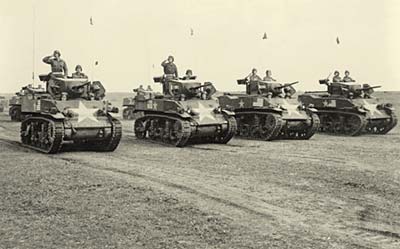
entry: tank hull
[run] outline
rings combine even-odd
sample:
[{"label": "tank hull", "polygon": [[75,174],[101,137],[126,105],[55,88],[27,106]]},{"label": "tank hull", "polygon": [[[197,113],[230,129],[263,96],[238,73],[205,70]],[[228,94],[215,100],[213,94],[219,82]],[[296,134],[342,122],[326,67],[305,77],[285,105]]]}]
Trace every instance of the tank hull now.
[{"label": "tank hull", "polygon": [[137,139],[146,139],[178,147],[183,147],[191,144],[208,143],[227,143],[232,138],[236,131],[236,122],[232,113],[219,110],[219,103],[215,100],[196,100],[178,101],[171,99],[153,99],[149,100],[136,102],[135,106],[134,117],[135,120],[134,129]]},{"label": "tank hull", "polygon": [[352,99],[341,96],[334,96],[326,94],[320,94],[306,93],[299,96],[299,100],[306,106],[311,106],[316,109],[321,121],[320,131],[323,132],[336,135],[341,135],[356,136],[364,134],[386,134],[397,125],[397,118],[394,112],[394,109],[390,103],[379,103],[375,98],[358,98]]},{"label": "tank hull", "polygon": [[56,101],[52,99],[22,99],[22,113],[25,117],[21,124],[21,142],[26,146],[41,152],[50,154],[61,152],[64,144],[72,144],[76,147],[80,147],[85,150],[106,151],[112,151],[116,149],[121,138],[122,130],[120,122],[109,113],[105,111],[107,108],[102,101],[69,100],[63,101]]},{"label": "tank hull", "polygon": [[228,94],[229,95],[220,96],[219,100],[222,107],[227,108],[234,111],[238,126],[237,135],[248,139],[256,139],[269,141],[279,139],[310,139],[315,133],[319,126],[319,118],[309,109],[302,109],[298,103],[292,103],[285,99],[281,98],[269,98],[258,95],[236,94],[238,95]]}]

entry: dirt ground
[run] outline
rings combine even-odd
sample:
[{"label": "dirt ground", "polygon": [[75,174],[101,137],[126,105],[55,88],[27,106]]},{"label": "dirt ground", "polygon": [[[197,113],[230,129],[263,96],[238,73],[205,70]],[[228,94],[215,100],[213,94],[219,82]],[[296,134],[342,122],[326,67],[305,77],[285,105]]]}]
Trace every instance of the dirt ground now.
[{"label": "dirt ground", "polygon": [[[57,155],[44,155],[22,147],[19,143],[19,123],[11,122],[6,114],[0,114],[0,248],[325,248],[400,248],[400,127],[383,136],[339,137],[318,134],[308,141],[280,141],[268,142],[234,139],[227,145],[196,145],[185,148],[166,147],[151,143],[137,140],[132,133],[132,121],[123,121],[124,131],[123,139],[115,152],[105,153],[67,151]],[[386,96],[399,109],[399,93],[391,93]]]}]

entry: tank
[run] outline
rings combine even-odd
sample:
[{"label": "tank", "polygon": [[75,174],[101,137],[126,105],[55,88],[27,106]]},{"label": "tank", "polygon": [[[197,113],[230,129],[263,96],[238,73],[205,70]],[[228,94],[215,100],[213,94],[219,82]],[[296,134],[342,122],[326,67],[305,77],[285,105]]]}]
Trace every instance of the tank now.
[{"label": "tank", "polygon": [[4,112],[8,105],[7,102],[6,98],[4,96],[0,96],[0,113]]},{"label": "tank", "polygon": [[381,86],[371,86],[368,84],[359,84],[354,82],[348,83],[342,82],[330,83],[328,79],[320,80],[320,84],[327,85],[327,91],[322,91],[306,92],[297,98],[306,106],[311,107],[316,109],[321,121],[320,131],[331,134],[340,135],[356,136],[367,133],[374,134],[386,134],[395,127],[397,123],[397,119],[395,114],[393,105],[390,103],[380,103],[373,95],[374,89]]},{"label": "tank", "polygon": [[105,90],[102,84],[98,81],[91,82],[86,79],[80,79],[60,78],[51,74],[49,75],[40,75],[39,78],[46,84],[45,88],[38,87],[34,88],[30,87],[25,89],[24,94],[20,96],[21,108],[21,112],[25,117],[21,123],[21,140],[23,145],[38,151],[51,154],[60,152],[65,144],[71,144],[76,148],[83,148],[87,150],[103,151],[103,152],[115,150],[119,143],[122,131],[120,122],[115,117],[118,110],[110,106],[109,102],[104,100],[105,94]]},{"label": "tank", "polygon": [[130,120],[132,120],[134,115],[133,115],[135,108],[135,98],[134,96],[132,97],[127,97],[123,99],[123,105],[122,103],[123,108],[122,111],[122,115],[123,119]]},{"label": "tank", "polygon": [[25,89],[29,87],[33,87],[30,85],[27,86],[22,88],[21,91],[16,93],[9,101],[9,115],[12,121],[16,121],[18,122],[22,120],[24,118],[22,114],[21,113],[21,104],[20,97],[22,93],[23,95],[24,89]]},{"label": "tank", "polygon": [[226,93],[218,98],[221,106],[235,112],[238,127],[237,132],[237,136],[249,139],[265,140],[269,141],[279,139],[310,139],[318,129],[319,125],[319,117],[314,113],[316,109],[303,107],[298,101],[291,98],[296,92],[293,86],[296,82],[284,84],[272,82],[260,81],[250,81],[243,79],[237,81],[239,85],[246,85],[246,93]]},{"label": "tank", "polygon": [[179,147],[183,147],[189,144],[208,143],[218,143],[225,144],[232,138],[236,131],[236,123],[233,112],[221,108],[217,99],[212,96],[216,91],[212,83],[208,82],[204,83],[195,80],[195,78],[187,80],[159,77],[155,77],[154,81],[163,84],[163,93],[157,93],[151,90],[146,90],[139,88],[134,91],[138,94],[134,98],[134,109],[133,113],[135,134],[138,139],[149,139],[163,144],[167,144]]}]

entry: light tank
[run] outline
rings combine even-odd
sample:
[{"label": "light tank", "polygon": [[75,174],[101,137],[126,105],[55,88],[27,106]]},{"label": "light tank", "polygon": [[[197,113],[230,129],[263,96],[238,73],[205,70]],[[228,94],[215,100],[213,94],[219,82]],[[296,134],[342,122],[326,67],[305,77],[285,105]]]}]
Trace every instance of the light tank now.
[{"label": "light tank", "polygon": [[112,151],[116,149],[119,143],[122,131],[120,122],[114,116],[118,110],[110,106],[109,102],[104,100],[105,94],[105,89],[99,81],[95,81],[91,82],[86,79],[80,79],[62,78],[56,75],[51,74],[49,75],[39,75],[40,80],[46,83],[46,88],[36,88],[30,87],[24,89],[24,94],[20,96],[21,108],[21,112],[25,117],[21,124],[21,140],[23,145],[38,151],[51,154],[60,152],[65,144],[71,144],[75,147],[98,151]]},{"label": "light tank", "polygon": [[163,77],[155,77],[154,81],[163,84],[163,94],[157,93],[153,91],[149,88],[145,90],[141,88],[136,89],[137,94],[134,98],[134,109],[133,113],[135,134],[138,139],[148,139],[162,143],[172,145],[178,147],[183,147],[189,144],[206,143],[218,143],[225,144],[232,138],[236,131],[237,126],[233,113],[220,107],[217,99],[212,97],[216,91],[211,82],[201,83],[194,78],[186,80]]},{"label": "light tank", "polygon": [[338,135],[343,135],[356,136],[364,133],[377,134],[386,134],[396,126],[397,120],[393,105],[389,103],[380,103],[379,100],[372,96],[375,88],[379,88],[381,86],[371,86],[368,84],[360,84],[353,82],[338,82],[330,83],[328,79],[324,79],[319,82],[327,86],[327,91],[320,91],[306,92],[297,98],[305,105],[316,109],[321,121],[320,131],[323,132]]},{"label": "light tank", "polygon": [[22,114],[21,113],[21,103],[20,98],[22,93],[23,94],[24,93],[24,89],[28,88],[32,88],[31,84],[27,86],[23,87],[20,92],[17,92],[9,101],[9,116],[10,116],[12,121],[16,121],[18,122],[20,121],[24,118]]},{"label": "light tank", "polygon": [[8,106],[6,98],[4,96],[0,96],[0,113],[4,112],[5,110]]},{"label": "light tank", "polygon": [[306,108],[296,101],[290,100],[296,91],[293,86],[296,82],[284,84],[264,81],[251,81],[246,79],[242,79],[237,81],[239,85],[246,85],[246,93],[226,93],[218,98],[221,106],[235,112],[236,120],[238,125],[237,136],[252,139],[266,140],[269,141],[279,139],[308,139],[312,137],[318,129],[319,125],[319,118],[314,112],[314,108]]},{"label": "light tank", "polygon": [[[127,97],[123,99],[123,105],[122,103],[123,108],[122,111],[122,115],[123,119],[132,120],[134,116],[133,114],[135,110],[135,96],[131,97]],[[135,92],[135,89],[134,90]]]}]

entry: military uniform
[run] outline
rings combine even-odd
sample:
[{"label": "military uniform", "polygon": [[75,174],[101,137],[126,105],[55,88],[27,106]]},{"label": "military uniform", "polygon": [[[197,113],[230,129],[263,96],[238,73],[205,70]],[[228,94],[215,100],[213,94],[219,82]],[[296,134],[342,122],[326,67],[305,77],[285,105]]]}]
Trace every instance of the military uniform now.
[{"label": "military uniform", "polygon": [[72,78],[78,78],[87,79],[88,77],[83,73],[76,72],[72,74]]},{"label": "military uniform", "polygon": [[343,79],[344,82],[355,82],[355,80],[354,80],[349,76],[345,76]]},{"label": "military uniform", "polygon": [[43,58],[43,62],[47,64],[51,65],[51,72],[54,73],[64,73],[64,75],[68,75],[68,70],[67,65],[65,61],[61,59],[58,60],[52,56],[47,56]]},{"label": "military uniform", "polygon": [[275,79],[270,76],[265,76],[263,79],[263,81],[269,81],[267,82],[277,81]]},{"label": "military uniform", "polygon": [[341,82],[342,82],[342,80],[340,76],[334,76],[332,80],[334,83]]},{"label": "military uniform", "polygon": [[163,61],[165,62],[161,62],[163,63],[161,64],[164,70],[164,74],[167,75],[173,75],[174,77],[178,77],[178,71],[176,66],[173,62],[169,62]]},{"label": "military uniform", "polygon": [[260,77],[256,74],[251,74],[245,78],[247,79],[247,80],[251,82],[258,81],[262,80],[261,79],[261,77]]}]

